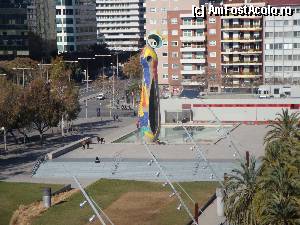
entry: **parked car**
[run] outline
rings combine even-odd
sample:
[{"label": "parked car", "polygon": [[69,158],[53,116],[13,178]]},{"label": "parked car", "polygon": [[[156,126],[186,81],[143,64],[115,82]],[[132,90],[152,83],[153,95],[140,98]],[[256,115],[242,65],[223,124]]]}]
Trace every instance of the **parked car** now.
[{"label": "parked car", "polygon": [[105,97],[104,93],[99,93],[96,98],[96,99],[100,100],[104,100],[105,98]]}]

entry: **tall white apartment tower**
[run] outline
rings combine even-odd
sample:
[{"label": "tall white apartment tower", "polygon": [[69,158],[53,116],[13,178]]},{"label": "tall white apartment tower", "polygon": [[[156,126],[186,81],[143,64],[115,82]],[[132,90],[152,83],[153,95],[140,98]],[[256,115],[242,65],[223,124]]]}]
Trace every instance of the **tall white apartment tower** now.
[{"label": "tall white apartment tower", "polygon": [[264,74],[266,83],[276,84],[279,83],[289,84],[296,83],[300,84],[300,0],[291,0],[281,1],[269,0],[270,5],[279,7],[282,6],[290,6],[295,9],[293,16],[265,16],[264,19]]},{"label": "tall white apartment tower", "polygon": [[94,0],[56,0],[56,21],[57,41],[57,45],[58,53],[67,52],[78,51],[82,51],[87,49],[88,47],[97,43],[96,24],[96,6]]},{"label": "tall white apartment tower", "polygon": [[144,25],[145,21],[144,14],[144,0],[96,0],[97,29],[98,43],[100,43],[103,41],[107,44],[110,49],[122,51],[138,51],[144,44]]},{"label": "tall white apartment tower", "polygon": [[158,83],[162,86],[168,88],[169,86],[169,78],[168,69],[170,65],[168,63],[168,44],[172,44],[168,42],[168,32],[173,32],[168,29],[168,23],[175,25],[180,22],[175,17],[170,19],[168,22],[167,12],[170,11],[184,10],[188,10],[192,13],[192,5],[199,5],[199,0],[188,0],[190,1],[184,0],[147,0],[146,5],[146,11],[145,16],[146,20],[145,27],[146,31],[145,40],[150,34],[155,33],[160,34],[164,39],[163,46],[157,49],[156,51],[158,55]]}]

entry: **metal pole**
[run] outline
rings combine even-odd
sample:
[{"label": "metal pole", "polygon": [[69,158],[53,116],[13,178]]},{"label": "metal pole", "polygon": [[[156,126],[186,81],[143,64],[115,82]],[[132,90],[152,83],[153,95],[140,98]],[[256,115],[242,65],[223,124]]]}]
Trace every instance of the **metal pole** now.
[{"label": "metal pole", "polygon": [[93,203],[90,198],[82,187],[81,185],[75,176],[73,176],[73,178],[81,191],[84,196],[88,202],[94,212],[98,218],[102,225],[106,225],[106,224],[100,215]]},{"label": "metal pole", "polygon": [[86,115],[86,120],[88,117],[88,109],[87,98],[85,101],[86,105],[85,103],[86,113],[85,112]]},{"label": "metal pole", "polygon": [[113,90],[112,103],[113,108],[115,105],[115,90],[114,81],[115,77],[114,68],[113,69]]},{"label": "metal pole", "polygon": [[23,67],[23,89],[25,86],[25,71]]},{"label": "metal pole", "polygon": [[87,66],[86,77],[86,90],[88,93],[88,64],[87,62]]},{"label": "metal pole", "polygon": [[64,135],[64,119],[62,114],[61,125],[61,131],[63,137]]},{"label": "metal pole", "polygon": [[4,150],[7,151],[7,145],[6,134],[6,130],[3,126],[4,136]]},{"label": "metal pole", "polygon": [[47,69],[47,73],[46,75],[47,77],[46,78],[48,83],[49,79],[48,68]]}]

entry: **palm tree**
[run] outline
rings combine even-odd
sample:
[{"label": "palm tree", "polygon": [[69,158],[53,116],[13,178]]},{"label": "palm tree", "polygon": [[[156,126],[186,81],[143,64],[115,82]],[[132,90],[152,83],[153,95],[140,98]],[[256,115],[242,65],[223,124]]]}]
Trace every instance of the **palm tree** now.
[{"label": "palm tree", "polygon": [[267,126],[272,128],[271,130],[267,132],[265,139],[265,143],[269,143],[275,140],[287,140],[297,138],[299,139],[299,112],[294,112],[290,114],[289,113],[288,109],[282,109],[282,113],[281,114],[277,113],[277,117],[273,123]]},{"label": "palm tree", "polygon": [[224,183],[225,189],[226,194],[224,200],[225,212],[227,219],[231,225],[253,225],[257,224],[256,221],[255,214],[253,206],[253,200],[257,191],[257,179],[259,172],[257,167],[255,157],[254,159],[252,156],[248,167],[244,160],[240,163],[241,169],[236,169],[232,170],[232,174],[229,174],[227,178]]},{"label": "palm tree", "polygon": [[268,199],[262,211],[262,216],[259,224],[264,225],[299,225],[300,221],[299,206],[295,200],[296,199],[294,199],[290,197],[286,198],[280,195],[275,194],[271,194],[271,198]]}]

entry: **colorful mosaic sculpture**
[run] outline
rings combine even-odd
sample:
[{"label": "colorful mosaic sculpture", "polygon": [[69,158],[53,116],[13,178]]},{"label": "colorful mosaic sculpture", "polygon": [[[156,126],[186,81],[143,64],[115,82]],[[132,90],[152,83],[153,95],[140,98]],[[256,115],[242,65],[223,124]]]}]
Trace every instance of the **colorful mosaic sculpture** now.
[{"label": "colorful mosaic sculpture", "polygon": [[141,64],[143,68],[143,78],[142,82],[140,102],[138,114],[139,118],[139,122],[141,134],[145,142],[157,142],[160,130],[160,109],[159,96],[158,81],[157,66],[158,60],[157,55],[154,49],[148,45],[146,45],[141,54]]}]

